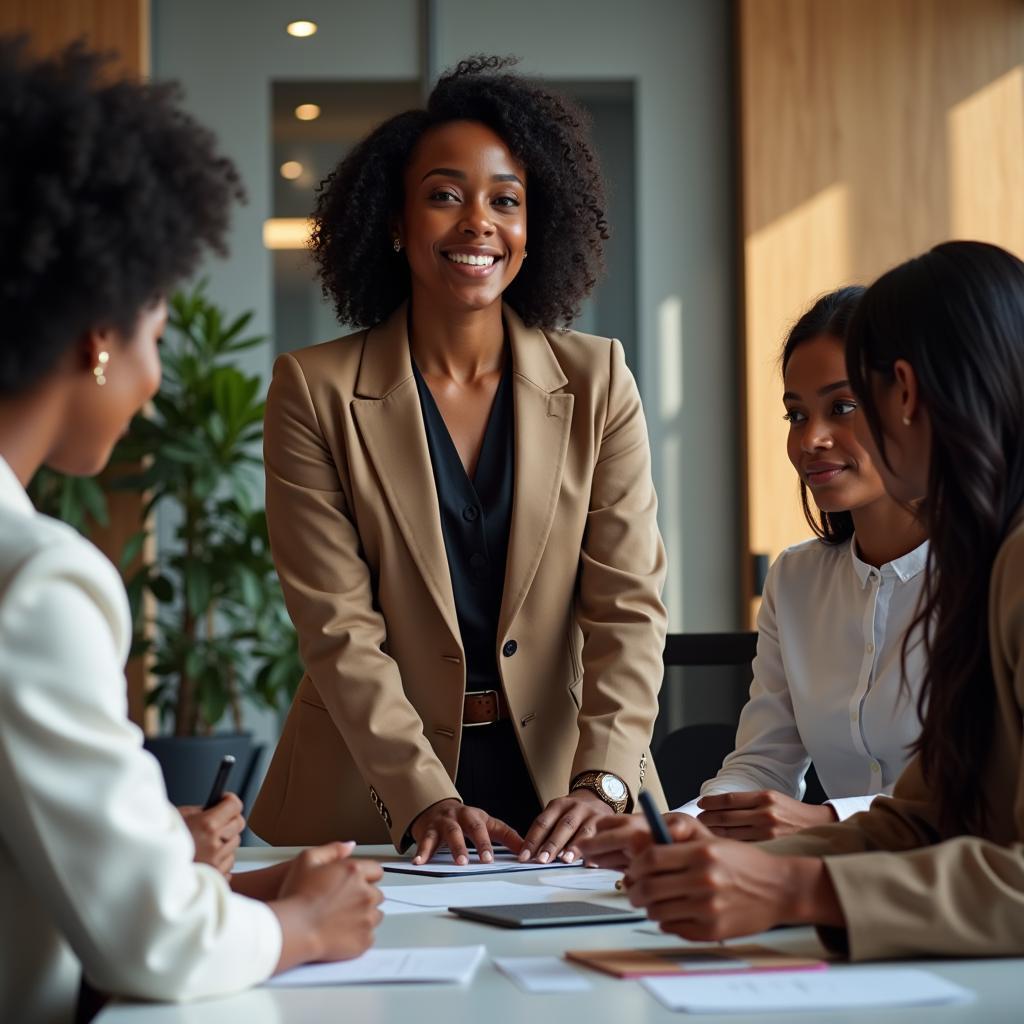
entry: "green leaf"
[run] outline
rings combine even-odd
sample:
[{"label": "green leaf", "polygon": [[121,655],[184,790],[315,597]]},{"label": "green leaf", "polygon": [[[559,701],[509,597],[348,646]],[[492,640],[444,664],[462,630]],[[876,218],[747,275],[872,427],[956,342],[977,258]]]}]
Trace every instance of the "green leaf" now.
[{"label": "green leaf", "polygon": [[175,591],[172,581],[166,576],[161,575],[148,579],[148,585],[150,590],[159,602],[166,604],[173,602],[175,597]]},{"label": "green leaf", "polygon": [[211,578],[206,565],[199,562],[190,562],[185,564],[184,568],[186,599],[190,612],[197,617],[203,614],[209,606],[211,597]]},{"label": "green leaf", "polygon": [[122,572],[126,571],[138,557],[149,534],[149,530],[143,529],[133,534],[123,546],[119,562]]}]

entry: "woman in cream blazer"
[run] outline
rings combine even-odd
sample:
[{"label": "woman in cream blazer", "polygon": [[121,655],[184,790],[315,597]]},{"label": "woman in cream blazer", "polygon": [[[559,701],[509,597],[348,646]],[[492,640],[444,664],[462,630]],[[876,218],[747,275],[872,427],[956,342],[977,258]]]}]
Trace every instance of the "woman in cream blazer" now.
[{"label": "woman in cream blazer", "polygon": [[127,719],[124,665],[132,635],[125,587],[110,562],[69,526],[36,513],[24,488],[43,463],[70,475],[90,475],[102,469],[132,417],[156,392],[160,379],[159,338],[167,319],[166,290],[194,269],[201,246],[221,248],[229,202],[239,187],[234,167],[218,155],[211,136],[175,105],[173,90],[101,77],[101,61],[76,46],[52,59],[31,64],[21,44],[0,39],[0,131],[5,146],[4,174],[0,177],[0,265],[4,287],[0,292],[0,736],[0,1021],[63,1024],[72,1020],[81,981],[98,991],[140,998],[180,1001],[237,992],[305,959],[340,959],[366,950],[379,917],[378,865],[353,860],[340,844],[306,853],[296,862],[227,879],[211,865],[193,863],[194,845],[182,816],[168,801],[158,764],[143,748],[141,731]]},{"label": "woman in cream blazer", "polygon": [[[427,108],[386,123],[342,163],[319,202],[317,233],[321,274],[344,320],[378,324],[352,336],[280,357],[269,394],[265,441],[268,519],[275,560],[307,669],[249,824],[276,845],[342,838],[418,846],[423,858],[443,843],[465,858],[465,834],[487,859],[493,839],[542,858],[571,854],[598,814],[630,808],[642,786],[662,799],[648,747],[657,707],[666,619],[660,595],[665,570],[642,406],[619,342],[541,326],[587,293],[600,247],[599,186],[584,137],[561,105],[554,138],[538,89],[492,62],[466,62],[439,82]],[[463,602],[445,478],[439,469],[448,441],[446,426],[465,466],[454,465],[464,489],[472,478],[473,437],[485,436],[480,466],[507,441],[510,502],[507,539],[504,562],[497,558],[494,619],[473,635],[489,690],[467,695],[467,676],[475,673]],[[528,798],[516,805],[488,796],[490,781],[521,774]],[[511,398],[505,439],[496,418],[503,386]],[[488,511],[484,499],[461,510],[471,520]],[[582,193],[597,213],[569,214],[572,209]],[[549,158],[565,145],[573,155],[572,168]],[[383,192],[392,178],[404,182],[401,196]],[[461,392],[452,380],[461,374],[474,380]],[[465,770],[472,759],[477,797]]]},{"label": "woman in cream blazer", "polygon": [[586,855],[601,862],[614,848],[630,847],[630,898],[666,930],[693,939],[718,939],[762,930],[783,922],[816,924],[824,943],[856,960],[924,956],[1024,956],[1024,441],[1019,424],[1024,386],[1024,262],[1002,249],[978,242],[949,242],[890,271],[871,286],[854,315],[847,338],[847,368],[871,432],[862,439],[896,500],[922,502],[931,544],[920,621],[924,626],[927,664],[919,706],[924,721],[915,756],[898,780],[892,797],[847,820],[755,846],[714,838],[692,818],[672,822],[677,845],[652,849],[639,828],[616,824],[584,845]]}]

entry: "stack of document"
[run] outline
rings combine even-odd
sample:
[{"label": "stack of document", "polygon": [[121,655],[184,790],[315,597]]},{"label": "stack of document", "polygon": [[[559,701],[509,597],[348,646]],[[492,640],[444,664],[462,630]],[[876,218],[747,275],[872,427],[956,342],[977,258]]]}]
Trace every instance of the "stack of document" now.
[{"label": "stack of document", "polygon": [[308,964],[283,973],[269,980],[266,984],[273,987],[292,987],[424,982],[465,984],[470,981],[485,955],[485,947],[481,945],[464,947],[432,947],[412,949],[373,949],[355,959],[334,963]]}]

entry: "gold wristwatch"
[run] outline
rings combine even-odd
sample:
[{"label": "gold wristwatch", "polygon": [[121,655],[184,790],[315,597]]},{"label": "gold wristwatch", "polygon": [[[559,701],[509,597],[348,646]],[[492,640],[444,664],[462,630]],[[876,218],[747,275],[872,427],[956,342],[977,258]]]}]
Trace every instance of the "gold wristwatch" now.
[{"label": "gold wristwatch", "polygon": [[577,789],[586,789],[592,792],[608,805],[617,813],[624,813],[629,803],[629,791],[622,779],[610,772],[591,770],[582,772],[574,778],[570,788],[570,792]]}]

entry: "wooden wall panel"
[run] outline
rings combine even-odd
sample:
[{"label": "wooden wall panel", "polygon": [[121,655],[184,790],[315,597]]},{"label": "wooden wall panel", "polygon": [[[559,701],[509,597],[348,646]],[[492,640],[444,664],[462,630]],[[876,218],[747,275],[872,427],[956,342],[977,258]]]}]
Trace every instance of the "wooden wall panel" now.
[{"label": "wooden wall panel", "polygon": [[1024,1],[1011,0],[737,0],[740,113],[744,332],[741,387],[746,416],[746,550],[774,555],[810,534],[799,510],[797,480],[785,454],[785,428],[777,360],[787,329],[818,294],[845,283],[870,281],[887,268],[949,237],[970,237],[993,241],[1024,256]]},{"label": "wooden wall panel", "polygon": [[[30,50],[40,55],[51,53],[80,38],[93,50],[111,53],[110,73],[143,76],[149,73],[149,0],[0,0],[0,34],[28,34]],[[108,528],[93,528],[91,538],[116,564],[125,541],[141,527],[141,501],[137,496],[110,493],[110,524]],[[128,664],[129,711],[133,721],[143,724],[145,717],[146,666],[140,658]]]}]

